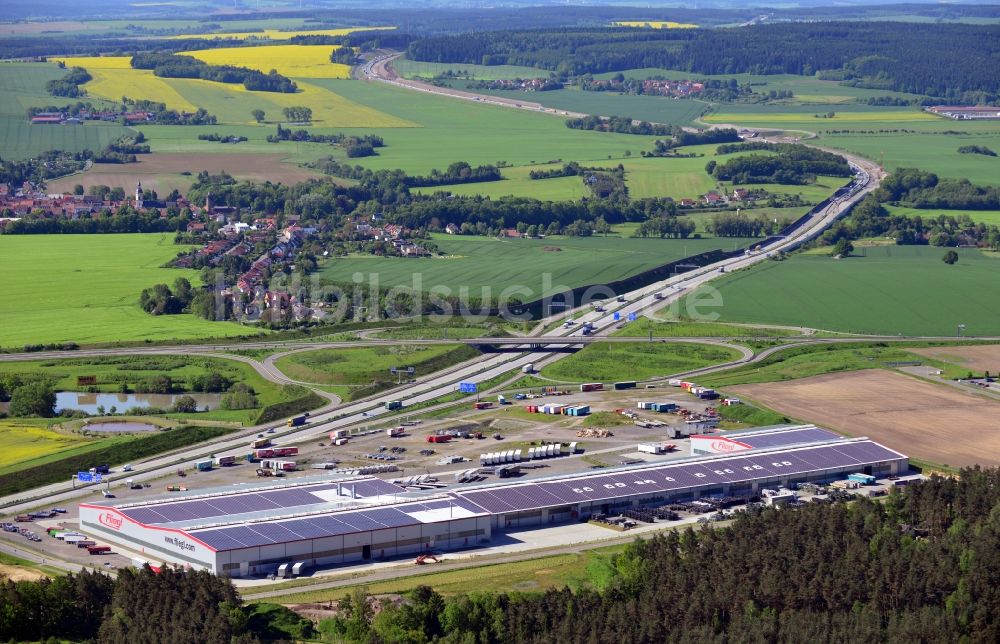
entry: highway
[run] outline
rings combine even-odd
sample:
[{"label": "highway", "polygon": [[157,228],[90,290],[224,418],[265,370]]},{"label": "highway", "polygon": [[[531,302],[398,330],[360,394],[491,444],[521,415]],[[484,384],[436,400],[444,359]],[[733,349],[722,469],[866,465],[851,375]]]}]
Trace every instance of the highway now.
[{"label": "highway", "polygon": [[[537,337],[495,339],[525,349],[520,353],[500,353],[479,359],[445,372],[431,375],[382,394],[375,398],[348,404],[314,414],[305,428],[283,429],[273,435],[274,444],[281,445],[298,443],[325,435],[332,430],[373,424],[391,414],[381,403],[386,400],[402,400],[406,407],[434,400],[455,391],[459,382],[470,380],[480,382],[520,369],[528,364],[559,358],[544,349],[532,350],[532,344],[558,343],[563,345],[580,346],[597,338],[606,339],[620,323],[616,318],[625,319],[631,313],[639,315],[651,308],[661,308],[726,272],[743,269],[768,259],[773,253],[791,250],[819,234],[876,185],[870,172],[858,166],[858,174],[850,192],[815,213],[785,238],[774,240],[756,252],[723,260],[623,295],[624,303],[614,302],[600,313],[587,304],[563,315],[574,315],[577,325],[570,328],[561,325]],[[264,428],[252,428],[213,442],[133,464],[133,472],[112,474],[106,479],[112,481],[129,478],[139,481],[152,480],[168,474],[178,466],[212,454],[241,456],[247,452],[248,439]],[[84,495],[94,495],[96,486],[72,489],[64,482],[0,499],[0,506],[8,513],[21,512],[39,505],[63,502]],[[103,349],[90,352],[55,352],[54,356],[69,357],[134,354],[135,349]],[[263,345],[297,349],[330,345],[326,343],[295,345],[273,343],[247,343],[246,348]],[[149,348],[148,353],[192,353],[201,348],[191,346],[176,348]],[[583,322],[592,323],[594,331],[589,338],[583,335]],[[750,361],[755,357],[746,351],[733,365]],[[213,346],[200,349],[217,351],[225,347]],[[12,359],[12,355],[4,355],[2,359]],[[41,354],[28,354],[34,359]]]},{"label": "highway", "polygon": [[[305,428],[281,429],[271,436],[276,445],[294,444],[322,436],[335,429],[356,427],[379,422],[391,415],[382,404],[385,400],[401,400],[406,407],[431,401],[456,391],[459,382],[470,380],[480,382],[518,370],[530,363],[536,364],[561,357],[539,347],[553,345],[579,347],[598,339],[607,340],[620,323],[615,314],[623,320],[633,313],[639,315],[668,305],[723,274],[747,268],[781,252],[788,252],[815,238],[877,186],[882,177],[880,168],[870,160],[844,153],[856,174],[847,192],[816,211],[785,237],[773,240],[752,253],[729,258],[622,295],[625,301],[612,303],[599,313],[587,304],[561,313],[556,317],[573,316],[577,324],[569,329],[561,325],[535,337],[488,339],[491,344],[509,346],[516,351],[484,356],[452,369],[425,377],[369,399],[324,409],[312,416]],[[70,358],[118,355],[219,352],[239,348],[299,350],[337,346],[360,346],[380,344],[403,344],[405,340],[367,340],[344,343],[309,343],[252,342],[239,345],[200,345],[176,347],[145,347],[0,355],[0,360]],[[112,482],[127,478],[142,481],[163,477],[178,467],[209,455],[244,455],[250,439],[265,427],[254,427],[217,440],[133,464],[133,472],[113,474],[106,478]],[[93,496],[97,488],[93,485],[71,490],[67,481],[0,499],[0,507],[7,513],[16,513],[45,504],[59,503],[82,496]],[[383,69],[392,58],[389,54],[370,61],[361,68],[366,76]],[[743,348],[740,359],[712,369],[744,364],[759,358]],[[292,382],[272,365],[259,372],[271,379]],[[591,324],[594,331],[585,337],[582,326],[585,321]],[[429,91],[400,82],[396,82],[402,87]],[[717,339],[703,338],[704,342],[725,343]],[[465,340],[440,340],[431,342],[452,343]],[[483,338],[468,340],[473,343],[485,343]],[[678,338],[672,341],[694,341],[690,338]],[[624,338],[615,338],[610,341],[631,341]]]}]

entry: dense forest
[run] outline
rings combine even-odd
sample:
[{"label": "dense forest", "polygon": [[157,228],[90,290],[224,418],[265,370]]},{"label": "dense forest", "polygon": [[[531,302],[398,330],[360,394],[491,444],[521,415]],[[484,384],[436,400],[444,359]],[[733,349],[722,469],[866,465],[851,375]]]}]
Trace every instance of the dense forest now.
[{"label": "dense forest", "polygon": [[242,84],[247,90],[286,93],[293,93],[299,90],[294,82],[273,70],[266,74],[256,70],[226,65],[210,65],[190,56],[167,53],[138,53],[132,57],[131,64],[133,68],[153,71],[154,75],[167,78],[191,78],[231,84]]},{"label": "dense forest", "polygon": [[849,177],[854,173],[844,157],[818,149],[796,144],[773,144],[761,142],[720,146],[718,150],[720,155],[747,150],[766,151],[774,154],[752,154],[733,158],[721,163],[710,161],[705,168],[707,172],[720,180],[743,184],[775,183],[793,185],[800,185],[815,182],[817,175]]},{"label": "dense forest", "polygon": [[0,639],[7,641],[30,641],[61,640],[130,644],[138,642],[212,643],[224,644],[309,638],[313,631],[311,623],[278,606],[268,607],[267,612],[255,606],[244,606],[231,582],[206,572],[186,572],[164,567],[158,574],[146,567],[140,570],[123,568],[116,578],[97,572],[83,572],[40,581],[3,581],[0,586]]},{"label": "dense forest", "polygon": [[377,612],[364,594],[357,591],[340,602],[341,616],[320,623],[319,630],[332,640],[343,638],[350,642],[546,643],[699,642],[993,642],[1000,640],[1000,481],[1000,470],[964,470],[959,478],[935,477],[881,503],[865,499],[831,505],[811,504],[796,510],[769,508],[743,513],[729,528],[666,533],[631,545],[613,559],[605,581],[598,588],[581,590],[555,589],[539,594],[507,594],[478,590],[446,599],[426,587],[416,588],[401,605],[386,603]]},{"label": "dense forest", "polygon": [[977,186],[965,179],[941,179],[933,173],[910,168],[900,168],[891,173],[881,184],[877,193],[880,200],[886,202],[898,202],[912,207],[924,209],[948,209],[993,210],[1000,209],[1000,188],[993,186]]},{"label": "dense forest", "polygon": [[413,60],[458,64],[525,65],[570,75],[592,74],[642,68],[667,68],[698,74],[793,74],[826,78],[856,85],[925,95],[972,103],[994,100],[1000,90],[1000,68],[991,54],[1000,47],[1000,31],[989,25],[821,22],[754,25],[750,27],[718,29],[650,30],[619,28],[591,29],[548,29],[525,31],[504,31],[425,38],[409,44],[406,55]]}]

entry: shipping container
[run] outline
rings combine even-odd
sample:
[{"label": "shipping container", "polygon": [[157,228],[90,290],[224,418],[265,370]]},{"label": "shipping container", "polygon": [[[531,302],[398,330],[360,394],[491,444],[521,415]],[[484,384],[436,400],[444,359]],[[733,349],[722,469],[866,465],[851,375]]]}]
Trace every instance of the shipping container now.
[{"label": "shipping container", "polygon": [[847,476],[849,481],[854,481],[860,484],[865,485],[871,485],[876,482],[876,478],[871,475],[860,473],[852,473]]},{"label": "shipping container", "polygon": [[298,454],[298,447],[277,447],[273,449],[275,457],[290,456]]},{"label": "shipping container", "polygon": [[452,437],[447,435],[431,435],[426,437],[426,441],[430,443],[446,443],[450,441]]},{"label": "shipping container", "polygon": [[345,437],[343,438],[339,438],[334,441],[335,446],[341,446],[347,444],[349,441],[349,439]]},{"label": "shipping container", "polygon": [[264,458],[270,458],[274,456],[274,450],[271,448],[265,448],[261,449],[255,449],[252,454],[254,460],[258,460]]},{"label": "shipping container", "polygon": [[386,430],[386,435],[390,437],[398,437],[402,436],[405,432],[405,428],[401,427],[391,428]]},{"label": "shipping container", "polygon": [[208,460],[199,461],[195,463],[195,467],[197,471],[208,471],[212,470],[213,466],[213,461],[210,459]]},{"label": "shipping container", "polygon": [[615,390],[619,390],[634,389],[637,385],[637,381],[624,381],[620,382],[616,382],[613,386]]},{"label": "shipping container", "polygon": [[229,466],[235,464],[236,460],[236,456],[222,456],[215,458],[215,464],[218,466]]},{"label": "shipping container", "polygon": [[603,383],[586,383],[580,385],[580,392],[586,392],[599,391],[603,390]]}]

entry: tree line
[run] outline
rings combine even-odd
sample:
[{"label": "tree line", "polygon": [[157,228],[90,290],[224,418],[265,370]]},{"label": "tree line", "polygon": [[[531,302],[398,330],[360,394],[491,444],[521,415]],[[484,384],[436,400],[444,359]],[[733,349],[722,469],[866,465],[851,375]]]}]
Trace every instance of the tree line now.
[{"label": "tree line", "polygon": [[131,60],[131,66],[136,69],[152,70],[155,76],[170,78],[192,78],[230,84],[242,84],[247,90],[286,93],[298,92],[298,87],[293,81],[273,70],[266,74],[256,70],[227,65],[210,65],[194,57],[163,52],[145,52],[135,54]]},{"label": "tree line", "polygon": [[1000,69],[989,53],[1000,47],[1000,32],[987,25],[874,22],[791,22],[736,28],[669,30],[649,30],[622,28],[563,28],[503,31],[427,37],[409,44],[406,55],[413,60],[443,63],[528,66],[576,76],[643,68],[678,69],[705,75],[746,73],[816,75],[856,85],[944,98],[971,103],[995,100],[1000,89]]},{"label": "tree line", "polygon": [[53,96],[68,97],[74,98],[87,94],[79,86],[91,80],[92,77],[87,70],[81,67],[72,67],[66,75],[59,79],[54,79],[47,82],[45,87],[47,92]]}]

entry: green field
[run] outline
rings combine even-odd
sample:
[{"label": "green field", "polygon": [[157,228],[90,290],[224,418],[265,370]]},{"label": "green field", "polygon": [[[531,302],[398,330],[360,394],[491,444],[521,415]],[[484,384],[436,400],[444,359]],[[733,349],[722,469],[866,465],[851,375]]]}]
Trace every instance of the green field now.
[{"label": "green field", "polygon": [[0,71],[0,159],[21,159],[30,157],[44,151],[54,149],[77,152],[87,149],[99,150],[125,133],[126,129],[116,124],[90,123],[83,125],[32,125],[28,122],[26,109],[34,106],[65,105],[78,100],[49,96],[45,90],[45,82],[64,76],[65,72],[54,65],[35,63],[1,63]]},{"label": "green field", "polygon": [[983,145],[1000,153],[1000,121],[993,121],[991,130],[987,122],[969,123],[938,119],[950,125],[951,130],[968,134],[921,133],[917,134],[875,134],[823,135],[822,144],[834,148],[838,148],[877,160],[884,156],[884,163],[887,170],[903,167],[914,167],[933,172],[944,178],[967,179],[976,184],[1000,185],[1000,158],[974,154],[959,154],[957,148],[967,145]]},{"label": "green field", "polygon": [[936,217],[940,215],[944,215],[956,218],[963,216],[968,216],[973,222],[994,225],[1000,225],[1000,211],[957,210],[935,209],[922,209],[898,206],[885,205],[886,209],[891,213],[895,215],[903,215],[911,217],[918,216],[925,218]]},{"label": "green field", "polygon": [[409,345],[362,347],[343,349],[326,349],[294,353],[279,358],[275,364],[285,374],[299,381],[333,386],[331,390],[345,397],[355,399],[389,388],[397,383],[398,377],[390,373],[390,368],[414,366],[416,370],[415,377],[420,377],[477,357],[480,353],[466,344],[425,345]]},{"label": "green field", "polygon": [[71,450],[80,451],[99,441],[86,438],[82,435],[50,429],[47,422],[34,420],[0,420],[0,435],[4,448],[0,456],[0,474],[21,463],[35,460]]},{"label": "green field", "polygon": [[[814,77],[785,74],[770,75],[732,74],[705,75],[682,71],[657,68],[641,68],[622,72],[625,77],[634,79],[659,78],[678,80],[716,80],[727,81],[734,78],[741,84],[752,84],[754,92],[763,93],[774,91],[791,90],[795,96],[784,104],[802,104],[828,105],[838,110],[842,105],[853,103],[860,98],[890,96],[909,99],[921,98],[917,95],[883,90],[851,87],[832,81],[821,80]],[[618,72],[610,72],[602,74],[595,74],[595,78],[607,79],[612,77]]]},{"label": "green field", "polygon": [[572,382],[603,382],[629,380],[640,380],[671,375],[736,359],[740,354],[732,349],[712,345],[673,343],[669,344],[635,342],[637,343],[601,343],[588,345],[583,350],[543,368],[542,374],[548,378]]},{"label": "green field", "polygon": [[[436,234],[432,237],[445,257],[417,258],[378,257],[357,255],[327,260],[321,267],[322,279],[332,282],[349,283],[356,272],[377,275],[380,287],[408,286],[424,292],[440,284],[452,288],[456,294],[459,287],[468,287],[471,295],[477,298],[485,287],[495,296],[508,287],[523,286],[531,291],[530,295],[518,293],[523,302],[579,286],[612,282],[684,257],[719,248],[728,248],[748,241],[731,238],[672,240],[623,238],[617,236],[580,238],[564,237],[500,240],[492,238]],[[542,289],[546,273],[551,287]]]},{"label": "green field", "polygon": [[966,335],[1000,335],[1000,290],[996,278],[1000,260],[976,249],[958,249],[959,262],[951,267],[941,261],[945,248],[889,245],[859,248],[855,252],[864,256],[836,260],[822,254],[798,254],[783,262],[768,262],[713,282],[725,304],[718,310],[722,320],[746,322],[799,325],[837,331],[897,335],[956,335],[958,324],[966,324]]},{"label": "green field", "polygon": [[404,58],[399,58],[392,62],[393,67],[400,76],[407,78],[430,78],[449,71],[454,71],[475,80],[491,80],[525,78],[547,78],[551,72],[531,67],[507,65],[498,65],[494,66],[424,62],[411,60]]},{"label": "green field", "polygon": [[622,95],[610,92],[592,92],[573,87],[542,92],[527,92],[511,90],[490,90],[470,89],[471,82],[463,81],[455,81],[451,83],[455,88],[527,102],[538,103],[552,109],[606,116],[624,116],[657,123],[681,125],[690,125],[709,108],[709,104],[698,100],[680,100],[663,97],[639,95]]},{"label": "green field", "polygon": [[0,306],[0,347],[15,348],[34,343],[76,342],[82,344],[145,340],[163,341],[222,336],[257,335],[257,331],[232,323],[210,322],[191,315],[151,316],[138,307],[139,292],[157,283],[172,283],[177,277],[187,277],[194,285],[199,277],[197,271],[160,268],[163,264],[188,247],[173,245],[172,234],[119,234],[115,235],[0,235],[0,254],[7,265],[6,288]]},{"label": "green field", "polygon": [[[384,85],[357,81],[316,80],[314,84],[334,88],[341,95],[358,104],[373,106],[389,114],[415,122],[419,128],[365,128],[357,131],[378,133],[385,138],[386,147],[379,150],[379,156],[350,161],[374,169],[402,169],[411,174],[424,174],[435,168],[442,169],[453,161],[464,160],[474,165],[504,161],[514,166],[532,165],[557,160],[586,162],[623,157],[626,150],[651,149],[655,137],[577,131],[566,128],[562,119],[543,114],[496,106],[476,104]],[[331,148],[323,146],[328,155]]]},{"label": "green field", "polygon": [[439,191],[446,191],[452,194],[464,196],[469,195],[480,195],[494,199],[510,195],[521,197],[552,201],[577,200],[591,194],[579,176],[561,177],[537,180],[530,179],[529,174],[532,170],[546,170],[562,166],[556,164],[545,164],[541,165],[506,168],[502,170],[504,180],[498,181],[427,188],[417,188],[410,191],[419,194],[432,194]]},{"label": "green field", "polygon": [[[752,337],[780,337],[801,335],[796,331],[787,329],[751,326],[740,326],[729,324],[709,322],[698,322],[686,319],[679,319],[663,322],[655,321],[648,318],[642,318],[617,331],[612,335],[627,337],[652,337],[656,338],[667,337],[739,337],[743,338]],[[668,318],[667,313],[671,313],[675,305],[670,305],[657,314]]]}]

